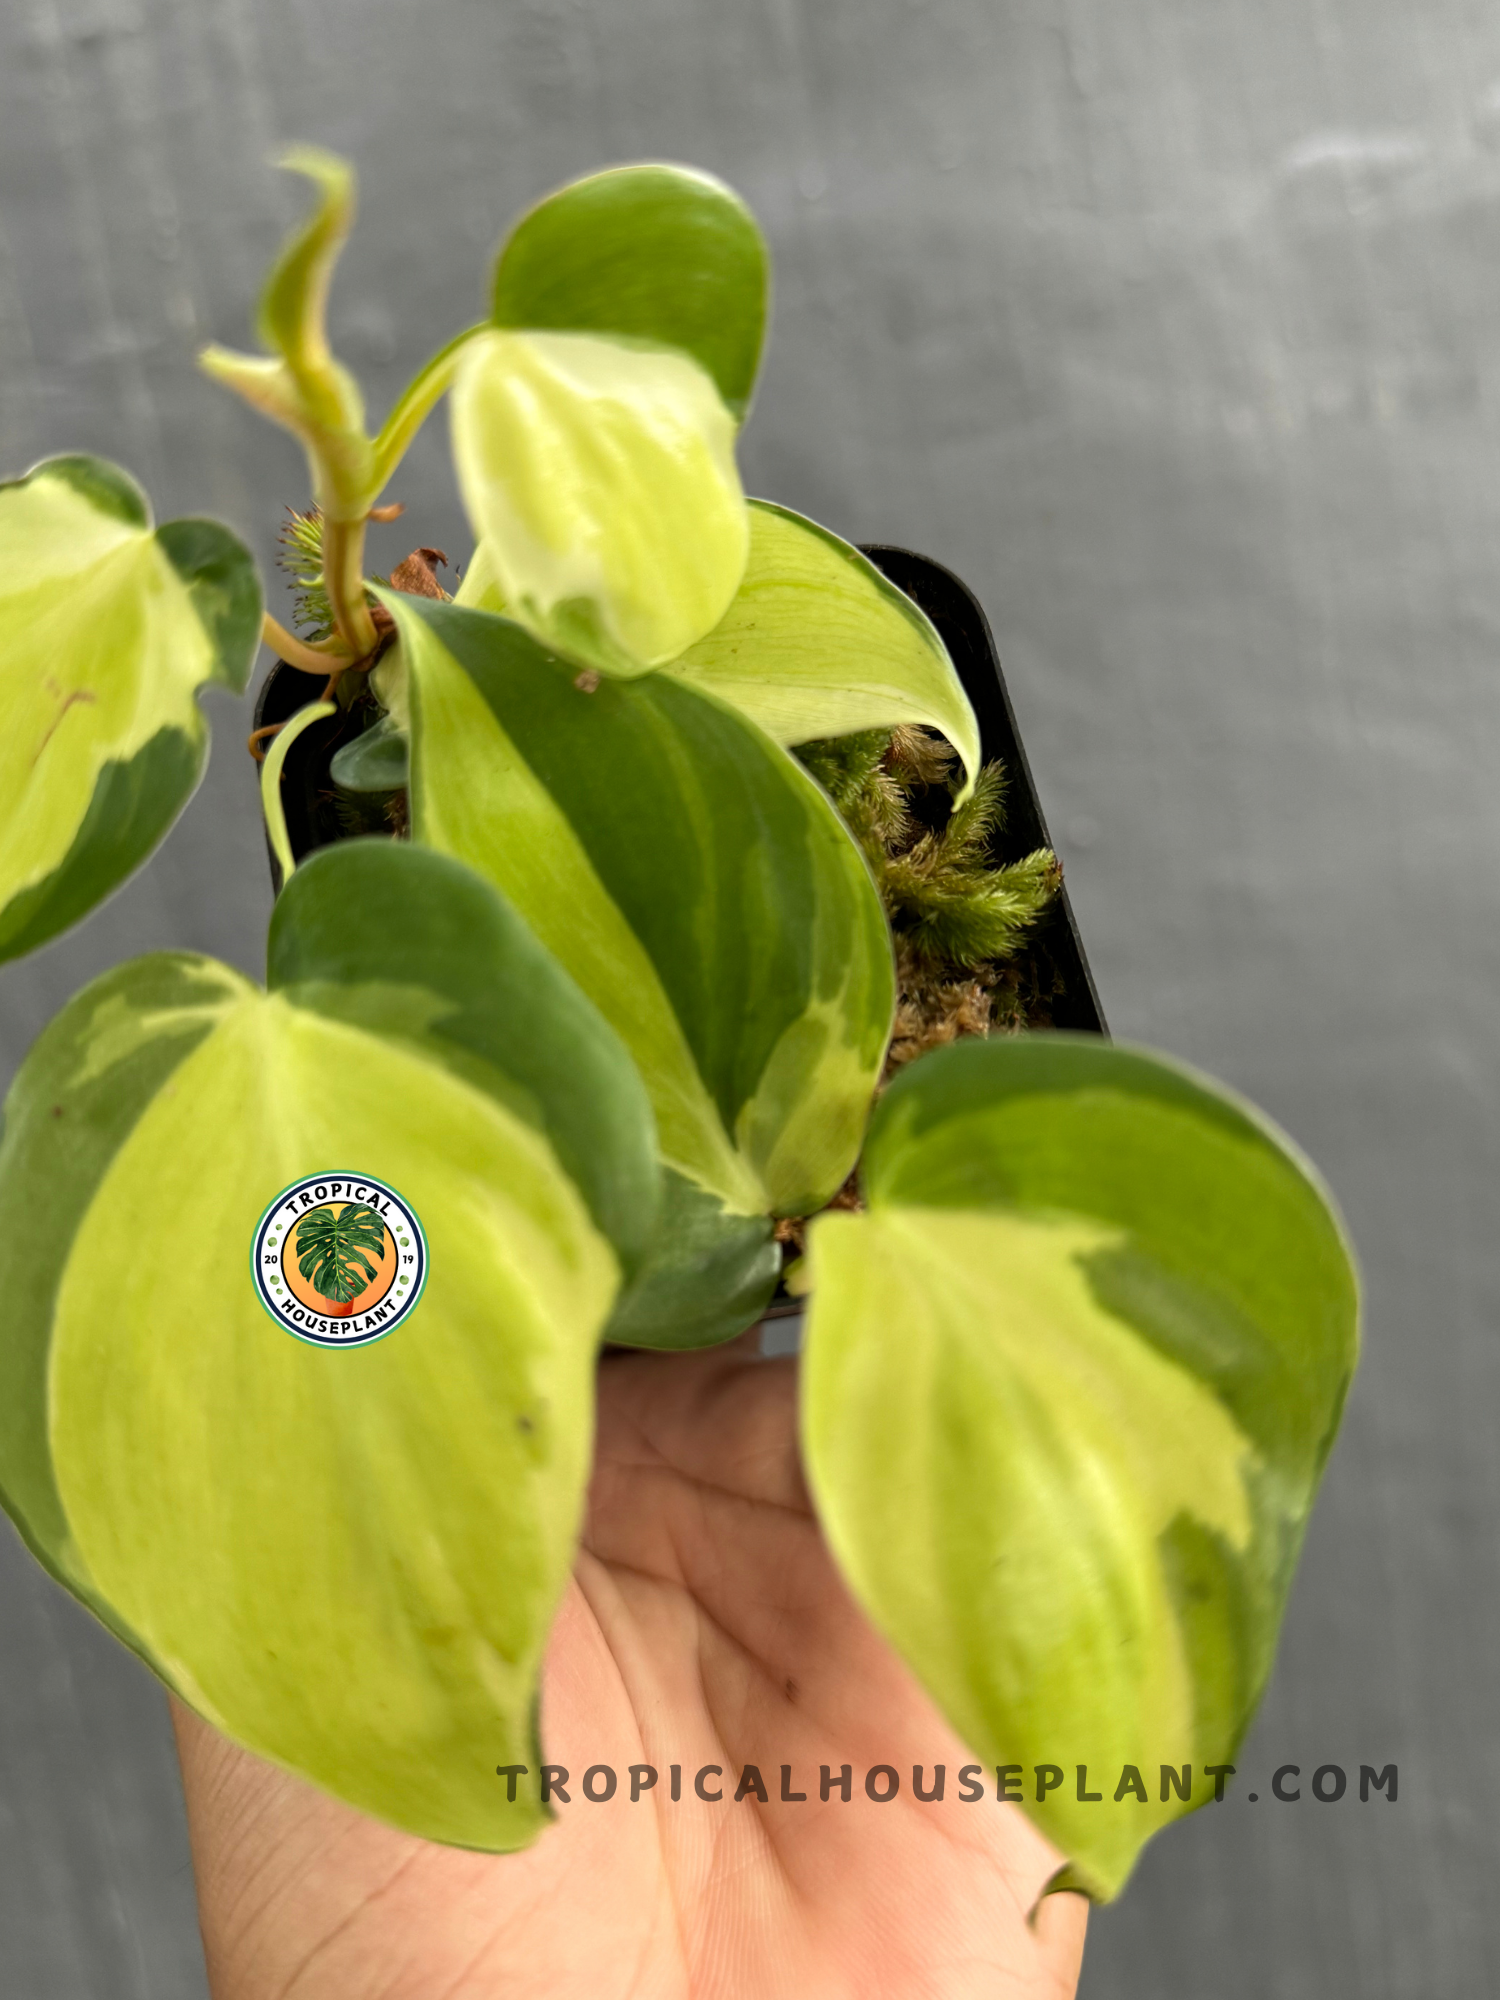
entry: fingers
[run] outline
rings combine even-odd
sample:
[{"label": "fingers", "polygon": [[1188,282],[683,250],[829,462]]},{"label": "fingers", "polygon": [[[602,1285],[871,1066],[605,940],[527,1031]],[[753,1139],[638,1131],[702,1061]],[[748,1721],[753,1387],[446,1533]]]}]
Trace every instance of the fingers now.
[{"label": "fingers", "polygon": [[1032,1918],[1031,1926],[1047,1974],[1052,1983],[1043,1989],[1050,2000],[1071,2000],[1076,1991],[1082,1964],[1089,1907],[1087,1898],[1071,1890],[1045,1894]]}]

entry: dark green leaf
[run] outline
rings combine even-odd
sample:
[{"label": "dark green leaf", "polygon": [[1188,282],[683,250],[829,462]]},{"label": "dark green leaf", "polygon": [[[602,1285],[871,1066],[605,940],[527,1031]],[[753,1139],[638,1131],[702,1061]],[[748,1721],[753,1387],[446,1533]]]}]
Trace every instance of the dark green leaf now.
[{"label": "dark green leaf", "polygon": [[758,1321],[774,1293],[782,1258],[768,1217],[730,1215],[717,1200],[668,1168],[663,1176],[664,1196],[658,1229],[643,1269],[619,1300],[603,1337],[612,1345],[658,1349],[706,1348],[737,1336]]},{"label": "dark green leaf", "polygon": [[636,1268],[654,1225],[659,1190],[651,1113],[640,1081],[618,1037],[495,889],[459,863],[415,845],[372,839],[344,842],[319,851],[299,866],[274,907],[268,951],[268,984],[295,1002],[416,1044],[542,1130],[628,1270]]},{"label": "dark green leaf", "polygon": [[406,732],[392,716],[385,715],[335,754],[330,767],[334,783],[353,792],[376,793],[404,789],[409,781],[409,745]]},{"label": "dark green leaf", "polygon": [[770,268],[763,239],[750,211],[734,192],[708,174],[666,163],[614,168],[562,187],[523,216],[502,248],[494,274],[493,317],[498,327],[586,332],[649,341],[683,350],[708,371],[730,411],[743,420],[754,386],[765,330]]}]

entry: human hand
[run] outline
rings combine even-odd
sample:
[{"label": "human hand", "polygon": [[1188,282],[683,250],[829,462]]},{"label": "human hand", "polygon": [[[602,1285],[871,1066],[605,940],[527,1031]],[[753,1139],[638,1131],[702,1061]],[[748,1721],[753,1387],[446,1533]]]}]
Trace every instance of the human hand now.
[{"label": "human hand", "polygon": [[[959,1800],[956,1771],[973,1760],[837,1578],[811,1509],[796,1453],[795,1361],[759,1359],[754,1336],[708,1353],[607,1355],[601,1362],[595,1470],[582,1549],[550,1643],[542,1684],[544,1753],[570,1772],[570,1801],[530,1851],[499,1856],[437,1846],[389,1828],[234,1746],[174,1702],[209,1972],[215,2000],[642,2000],[1045,2000],[1076,1992],[1087,1906],[1072,1893],[1037,1899],[1061,1858],[1013,1805]],[[921,1804],[910,1789],[912,1765],[947,1766],[945,1799]],[[886,1805],[864,1795],[863,1773],[880,1763],[901,1773],[901,1792]],[[586,1802],[579,1781],[594,1764],[610,1765],[620,1782],[608,1803]],[[852,1765],[852,1801],[819,1800],[819,1769]],[[732,1802],[738,1774],[754,1763],[770,1797]],[[694,1773],[722,1766],[722,1803],[695,1796]],[[630,1802],[629,1765],[654,1766],[658,1784]],[[806,1802],[781,1802],[783,1764]],[[682,1799],[671,1801],[668,1772],[682,1766]]]}]

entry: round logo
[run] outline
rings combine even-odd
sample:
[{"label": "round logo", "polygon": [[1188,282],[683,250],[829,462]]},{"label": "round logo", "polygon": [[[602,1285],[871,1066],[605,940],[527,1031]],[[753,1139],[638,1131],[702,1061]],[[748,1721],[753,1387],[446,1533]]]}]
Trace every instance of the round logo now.
[{"label": "round logo", "polygon": [[257,1293],[273,1319],[299,1340],[327,1347],[355,1347],[386,1337],[413,1311],[426,1281],[428,1256],[424,1234],[415,1214],[394,1189],[369,1176],[332,1172],[303,1178],[284,1189],[266,1209],[252,1239],[251,1270]]}]

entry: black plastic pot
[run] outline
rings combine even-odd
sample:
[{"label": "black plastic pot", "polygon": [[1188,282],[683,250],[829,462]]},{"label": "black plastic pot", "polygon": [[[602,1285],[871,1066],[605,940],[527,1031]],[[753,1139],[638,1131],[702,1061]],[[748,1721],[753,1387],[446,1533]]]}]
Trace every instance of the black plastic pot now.
[{"label": "black plastic pot", "polygon": [[[283,768],[281,794],[290,845],[296,862],[345,835],[335,805],[329,766],[334,753],[356,732],[351,717],[342,711],[310,725],[292,745]],[[308,674],[278,660],[260,689],[254,713],[255,729],[285,722],[302,708],[320,699],[326,684],[325,676]],[[279,893],[282,872],[268,841],[267,849],[274,889]]]},{"label": "black plastic pot", "polygon": [[[930,617],[952,658],[979,725],[983,761],[1002,761],[1008,775],[1005,828],[996,843],[995,860],[1005,863],[1052,844],[985,615],[976,598],[954,574],[931,559],[897,546],[865,545],[862,552]],[[343,712],[310,726],[291,747],[283,772],[283,804],[290,843],[296,860],[342,836],[328,765],[355,725]],[[1065,887],[1031,938],[1031,948],[1058,977],[1060,989],[1050,1006],[1054,1027],[1106,1035],[1107,1029]],[[255,727],[282,722],[321,695],[324,681],[279,662],[263,684],[255,709]],[[764,1349],[768,1354],[794,1351],[805,1303],[779,1288],[762,1317],[778,1324],[765,1330]],[[271,854],[272,883],[279,892],[281,869]]]},{"label": "black plastic pot", "polygon": [[[985,615],[975,597],[953,573],[931,559],[898,547],[875,543],[862,552],[929,616],[947,647],[978,719],[984,761],[1001,760],[1009,775],[1006,824],[995,858],[1004,862],[1052,845]],[[311,725],[292,746],[283,771],[282,800],[292,852],[297,859],[343,836],[329,774],[330,759],[348,738],[355,724],[342,712]],[[1051,1008],[1055,1027],[1102,1034],[1108,1033],[1065,887],[1044,923],[1033,934],[1034,947],[1059,975],[1062,989]],[[323,679],[279,662],[263,684],[253,717],[257,728],[284,721],[323,693]],[[279,865],[269,856],[274,888],[281,888]]]},{"label": "black plastic pot", "polygon": [[[932,620],[952,659],[979,723],[983,761],[1002,761],[1009,778],[1005,827],[994,858],[1007,863],[1052,844],[986,617],[976,598],[952,572],[930,558],[896,546],[864,544],[862,552]],[[1107,1028],[1065,886],[1044,921],[1031,935],[1031,948],[1051,962],[1063,986],[1051,1008],[1055,1028],[1106,1035]]]}]

